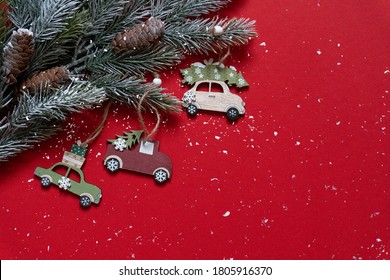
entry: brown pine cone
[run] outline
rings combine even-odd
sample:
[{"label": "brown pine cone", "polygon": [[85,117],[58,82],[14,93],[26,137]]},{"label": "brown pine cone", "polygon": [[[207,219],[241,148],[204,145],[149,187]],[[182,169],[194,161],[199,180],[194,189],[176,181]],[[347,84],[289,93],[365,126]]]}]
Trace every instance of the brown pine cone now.
[{"label": "brown pine cone", "polygon": [[36,89],[43,88],[41,89],[46,89],[47,87],[52,88],[56,88],[64,84],[71,79],[69,77],[69,72],[65,66],[59,66],[61,67],[56,67],[43,71],[31,76],[23,82],[20,89],[27,92],[34,93]]},{"label": "brown pine cone", "polygon": [[153,42],[159,38],[165,31],[164,22],[158,19],[152,17],[144,23],[136,26],[123,32],[118,34],[115,39],[111,42],[112,47],[115,52],[127,51],[137,49],[148,46]]},{"label": "brown pine cone", "polygon": [[32,32],[26,29],[19,29],[14,31],[11,37],[10,41],[4,48],[3,55],[4,59],[1,69],[4,74],[6,78],[6,83],[13,84],[17,82],[17,76],[28,68],[30,60],[34,50],[33,40],[33,36]]}]

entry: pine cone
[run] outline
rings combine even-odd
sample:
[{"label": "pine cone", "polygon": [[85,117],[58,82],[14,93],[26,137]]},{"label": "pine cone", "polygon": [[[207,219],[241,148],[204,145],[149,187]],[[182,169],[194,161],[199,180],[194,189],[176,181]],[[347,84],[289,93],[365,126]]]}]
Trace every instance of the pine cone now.
[{"label": "pine cone", "polygon": [[164,22],[159,19],[151,18],[142,24],[126,30],[123,32],[118,34],[111,44],[115,52],[127,51],[137,49],[148,46],[162,35],[165,31]]},{"label": "pine cone", "polygon": [[13,32],[10,41],[4,48],[4,56],[3,65],[1,69],[4,74],[6,78],[6,83],[13,84],[17,82],[16,78],[19,74],[27,69],[29,65],[30,60],[34,50],[34,46],[32,41],[33,37],[32,32],[26,29],[19,29]]},{"label": "pine cone", "polygon": [[48,87],[51,88],[57,88],[65,83],[70,80],[69,76],[69,72],[66,67],[62,66],[56,67],[38,73],[32,76],[25,80],[21,86],[21,90],[32,93],[36,91],[35,90],[40,88],[45,89]]}]

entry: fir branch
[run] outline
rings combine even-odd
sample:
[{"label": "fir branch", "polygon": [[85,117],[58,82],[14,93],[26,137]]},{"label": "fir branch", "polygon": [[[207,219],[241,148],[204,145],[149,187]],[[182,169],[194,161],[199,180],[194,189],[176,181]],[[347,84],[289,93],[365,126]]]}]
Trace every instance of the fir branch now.
[{"label": "fir branch", "polygon": [[34,38],[36,42],[41,42],[54,39],[57,34],[61,32],[66,28],[69,18],[77,11],[81,4],[81,2],[76,0],[69,0],[65,1],[59,0],[45,0],[44,2],[43,0],[38,18],[37,16],[32,23],[32,30],[34,34]]},{"label": "fir branch", "polygon": [[42,0],[31,0],[27,2],[26,0],[10,0],[8,4],[10,11],[8,17],[15,27],[29,29],[31,24],[34,20],[39,14],[41,8]]},{"label": "fir branch", "polygon": [[[228,20],[227,18],[223,19],[216,18],[210,19],[204,19],[186,20],[182,25],[170,24],[166,27],[166,31],[164,37],[164,42],[189,54],[204,54],[208,55],[211,52],[217,53],[228,48],[245,44],[252,38],[257,36],[254,28],[255,22],[247,19],[236,19]],[[225,27],[225,30],[223,34],[219,36],[214,36],[209,32],[216,25]]]},{"label": "fir branch", "polygon": [[[180,61],[181,57],[180,52],[170,47],[159,45],[154,46],[150,46],[138,51],[130,52],[124,52],[117,54],[110,49],[104,49],[98,50],[89,56],[89,58],[86,62],[86,69],[95,73],[122,75],[142,75],[146,72],[158,72],[167,68]],[[80,72],[77,68],[75,72]]]},{"label": "fir branch", "polygon": [[198,17],[212,12],[216,12],[228,4],[232,0],[217,0],[213,1],[207,0],[156,0],[154,5],[152,5],[152,15],[160,18],[164,20],[168,23],[176,21],[181,21],[186,18],[191,17]]},{"label": "fir branch", "polygon": [[97,46],[102,47],[108,44],[115,38],[116,34],[121,32],[127,28],[142,23],[144,19],[150,16],[150,12],[145,8],[150,1],[151,0],[142,0],[136,1],[131,2],[131,1],[126,4],[122,14],[114,20],[103,30],[97,35],[94,42]]},{"label": "fir branch", "polygon": [[7,25],[7,15],[6,8],[8,3],[7,2],[9,1],[4,0],[0,0],[0,55],[2,54],[4,46],[6,41],[7,35],[9,33],[9,29]]},{"label": "fir branch", "polygon": [[105,30],[107,25],[109,25],[116,18],[122,15],[126,5],[127,1],[119,0],[89,0],[87,9],[89,13],[89,18],[91,26],[87,31],[86,36],[91,36],[99,34]]},{"label": "fir branch", "polygon": [[104,89],[105,89],[108,98],[110,99],[132,107],[137,109],[141,96],[146,92],[148,92],[147,100],[150,105],[167,112],[178,112],[179,110],[180,101],[175,97],[171,95],[162,93],[163,89],[152,84],[147,84],[144,80],[134,77],[122,78],[118,75],[107,75],[96,78],[91,78],[93,84]]},{"label": "fir branch", "polygon": [[51,136],[58,131],[58,126],[52,126],[66,120],[68,114],[74,112],[78,112],[84,109],[90,109],[104,101],[106,97],[103,89],[96,88],[88,82],[74,82],[67,86],[60,88],[54,92],[47,90],[41,90],[33,96],[23,93],[20,98],[19,103],[10,115],[0,123],[0,161],[4,161],[26,149],[31,148],[34,144]]},{"label": "fir branch", "polygon": [[[0,79],[0,112],[1,114],[3,110],[4,109],[12,102],[13,98],[13,97],[10,92],[9,93],[8,87],[4,80],[5,79]],[[0,118],[3,116],[0,114]]]},{"label": "fir branch", "polygon": [[56,35],[55,39],[36,44],[34,53],[30,63],[30,67],[28,73],[30,75],[38,71],[42,71],[57,65],[64,65],[70,62],[76,50],[76,44],[90,25],[90,24],[86,16],[87,11],[80,11],[71,18],[68,21],[64,30]]},{"label": "fir branch", "polygon": [[15,156],[25,150],[33,148],[35,144],[43,141],[49,138],[61,130],[60,122],[56,121],[51,121],[53,122],[43,124],[38,122],[30,124],[27,130],[18,128],[7,129],[3,134],[0,134],[0,163],[8,161],[10,158]]}]

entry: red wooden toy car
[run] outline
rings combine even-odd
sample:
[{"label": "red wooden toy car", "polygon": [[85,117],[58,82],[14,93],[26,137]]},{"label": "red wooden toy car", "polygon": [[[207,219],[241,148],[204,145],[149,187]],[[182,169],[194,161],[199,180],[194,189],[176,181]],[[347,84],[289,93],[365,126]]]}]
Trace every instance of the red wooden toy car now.
[{"label": "red wooden toy car", "polygon": [[122,169],[133,171],[154,176],[155,181],[158,183],[163,183],[171,177],[172,171],[172,163],[170,158],[165,154],[158,151],[159,143],[158,141],[148,141],[142,140],[132,149],[122,149],[122,151],[115,148],[115,145],[110,144],[107,148],[107,151],[104,157],[104,164],[110,172],[115,172]]}]

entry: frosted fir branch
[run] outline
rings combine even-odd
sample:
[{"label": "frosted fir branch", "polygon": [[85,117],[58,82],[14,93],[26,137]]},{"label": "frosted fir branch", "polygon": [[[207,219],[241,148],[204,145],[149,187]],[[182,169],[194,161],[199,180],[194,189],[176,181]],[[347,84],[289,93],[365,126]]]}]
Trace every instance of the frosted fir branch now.
[{"label": "frosted fir branch", "polygon": [[106,98],[104,90],[99,88],[94,87],[90,82],[71,82],[73,83],[53,91],[49,89],[42,89],[43,87],[37,90],[33,96],[24,92],[20,98],[19,103],[10,116],[8,122],[8,126],[15,127],[27,127],[29,122],[57,120],[64,121],[68,113],[77,112],[86,109],[90,109],[103,102]]},{"label": "frosted fir branch", "polygon": [[34,38],[36,42],[41,42],[54,39],[57,34],[61,32],[66,28],[68,21],[77,11],[80,7],[81,1],[71,0],[64,1],[62,0],[46,0],[42,2],[39,14],[39,16],[35,18],[32,23],[32,30],[34,34]]},{"label": "frosted fir branch", "polygon": [[42,71],[57,65],[64,65],[70,62],[76,51],[76,44],[85,31],[90,25],[86,17],[86,11],[81,11],[68,20],[66,28],[61,32],[57,34],[53,40],[46,41],[35,45],[35,50],[32,58],[30,62],[30,67],[27,74],[32,74],[38,71]]},{"label": "frosted fir branch", "polygon": [[163,20],[168,23],[173,22],[178,20],[180,21],[185,18],[192,17],[197,17],[217,11],[226,6],[232,0],[217,0],[213,1],[207,0],[156,0],[152,8],[152,15],[157,16]]},{"label": "frosted fir branch", "polygon": [[152,84],[145,83],[144,80],[133,77],[122,78],[117,75],[107,75],[97,78],[91,78],[93,84],[104,89],[106,91],[107,97],[114,101],[130,106],[134,109],[138,108],[139,101],[142,95],[146,92],[148,93],[146,106],[141,107],[146,108],[148,103],[149,105],[167,112],[178,112],[181,104],[179,100],[172,95],[163,93],[163,89]]},{"label": "frosted fir branch", "polygon": [[106,28],[96,35],[94,42],[97,46],[104,46],[108,44],[115,38],[116,34],[123,32],[127,28],[140,24],[147,18],[150,17],[150,11],[145,8],[150,4],[150,0],[144,0],[142,1],[138,1],[128,2],[125,7],[122,15],[118,17],[108,25],[107,24]]},{"label": "frosted fir branch", "polygon": [[[181,61],[181,54],[179,51],[168,46],[160,45],[154,45],[142,49],[138,51],[115,53],[110,49],[101,49],[91,54],[86,62],[86,70],[101,74],[129,75],[133,75],[137,76],[142,75],[146,72],[159,72]],[[75,72],[80,72],[80,70],[76,68]]]},{"label": "frosted fir branch", "polygon": [[[9,92],[9,88],[5,82],[4,79],[0,79],[0,113],[12,102],[13,98],[12,94],[13,93]],[[2,117],[0,114],[0,118]],[[1,123],[0,125],[1,127]]]},{"label": "frosted fir branch", "polygon": [[88,15],[91,26],[87,31],[86,36],[91,36],[99,34],[105,30],[107,25],[108,25],[118,17],[122,15],[126,6],[127,1],[121,0],[90,0],[87,4]]},{"label": "frosted fir branch", "polygon": [[0,163],[8,161],[10,158],[14,157],[25,150],[33,148],[36,144],[45,140],[49,138],[61,130],[60,122],[56,121],[53,121],[49,123],[32,123],[28,128],[28,130],[19,128],[12,128],[8,129],[2,134],[0,134]]},{"label": "frosted fir branch", "polygon": [[42,0],[32,0],[28,1],[24,0],[10,0],[8,4],[10,11],[8,14],[9,19],[16,28],[24,28],[29,29],[31,25],[34,20],[39,14],[41,8]]},{"label": "frosted fir branch", "polygon": [[95,87],[88,82],[75,82],[67,86],[54,91],[44,90],[37,91],[34,96],[24,93],[20,97],[19,103],[8,117],[4,119],[0,122],[0,161],[4,161],[13,156],[25,150],[30,148],[36,143],[48,138],[59,130],[58,124],[66,119],[68,114],[74,112],[78,112],[85,109],[90,109],[103,102],[106,98],[104,90]]},{"label": "frosted fir branch", "polygon": [[[163,38],[164,42],[189,54],[209,54],[209,52],[217,53],[228,48],[243,45],[248,43],[250,39],[257,36],[255,29],[255,21],[251,21],[248,19],[234,19],[228,20],[227,18],[221,19],[217,17],[212,19],[197,19],[185,21],[182,25],[170,24],[166,26],[166,31]],[[214,26],[219,26],[224,27],[224,34],[217,36],[212,35],[210,31]]]},{"label": "frosted fir branch", "polygon": [[6,41],[7,38],[9,33],[9,29],[7,25],[7,20],[6,9],[7,1],[5,0],[0,0],[0,55],[2,55],[3,49],[5,45]]}]

